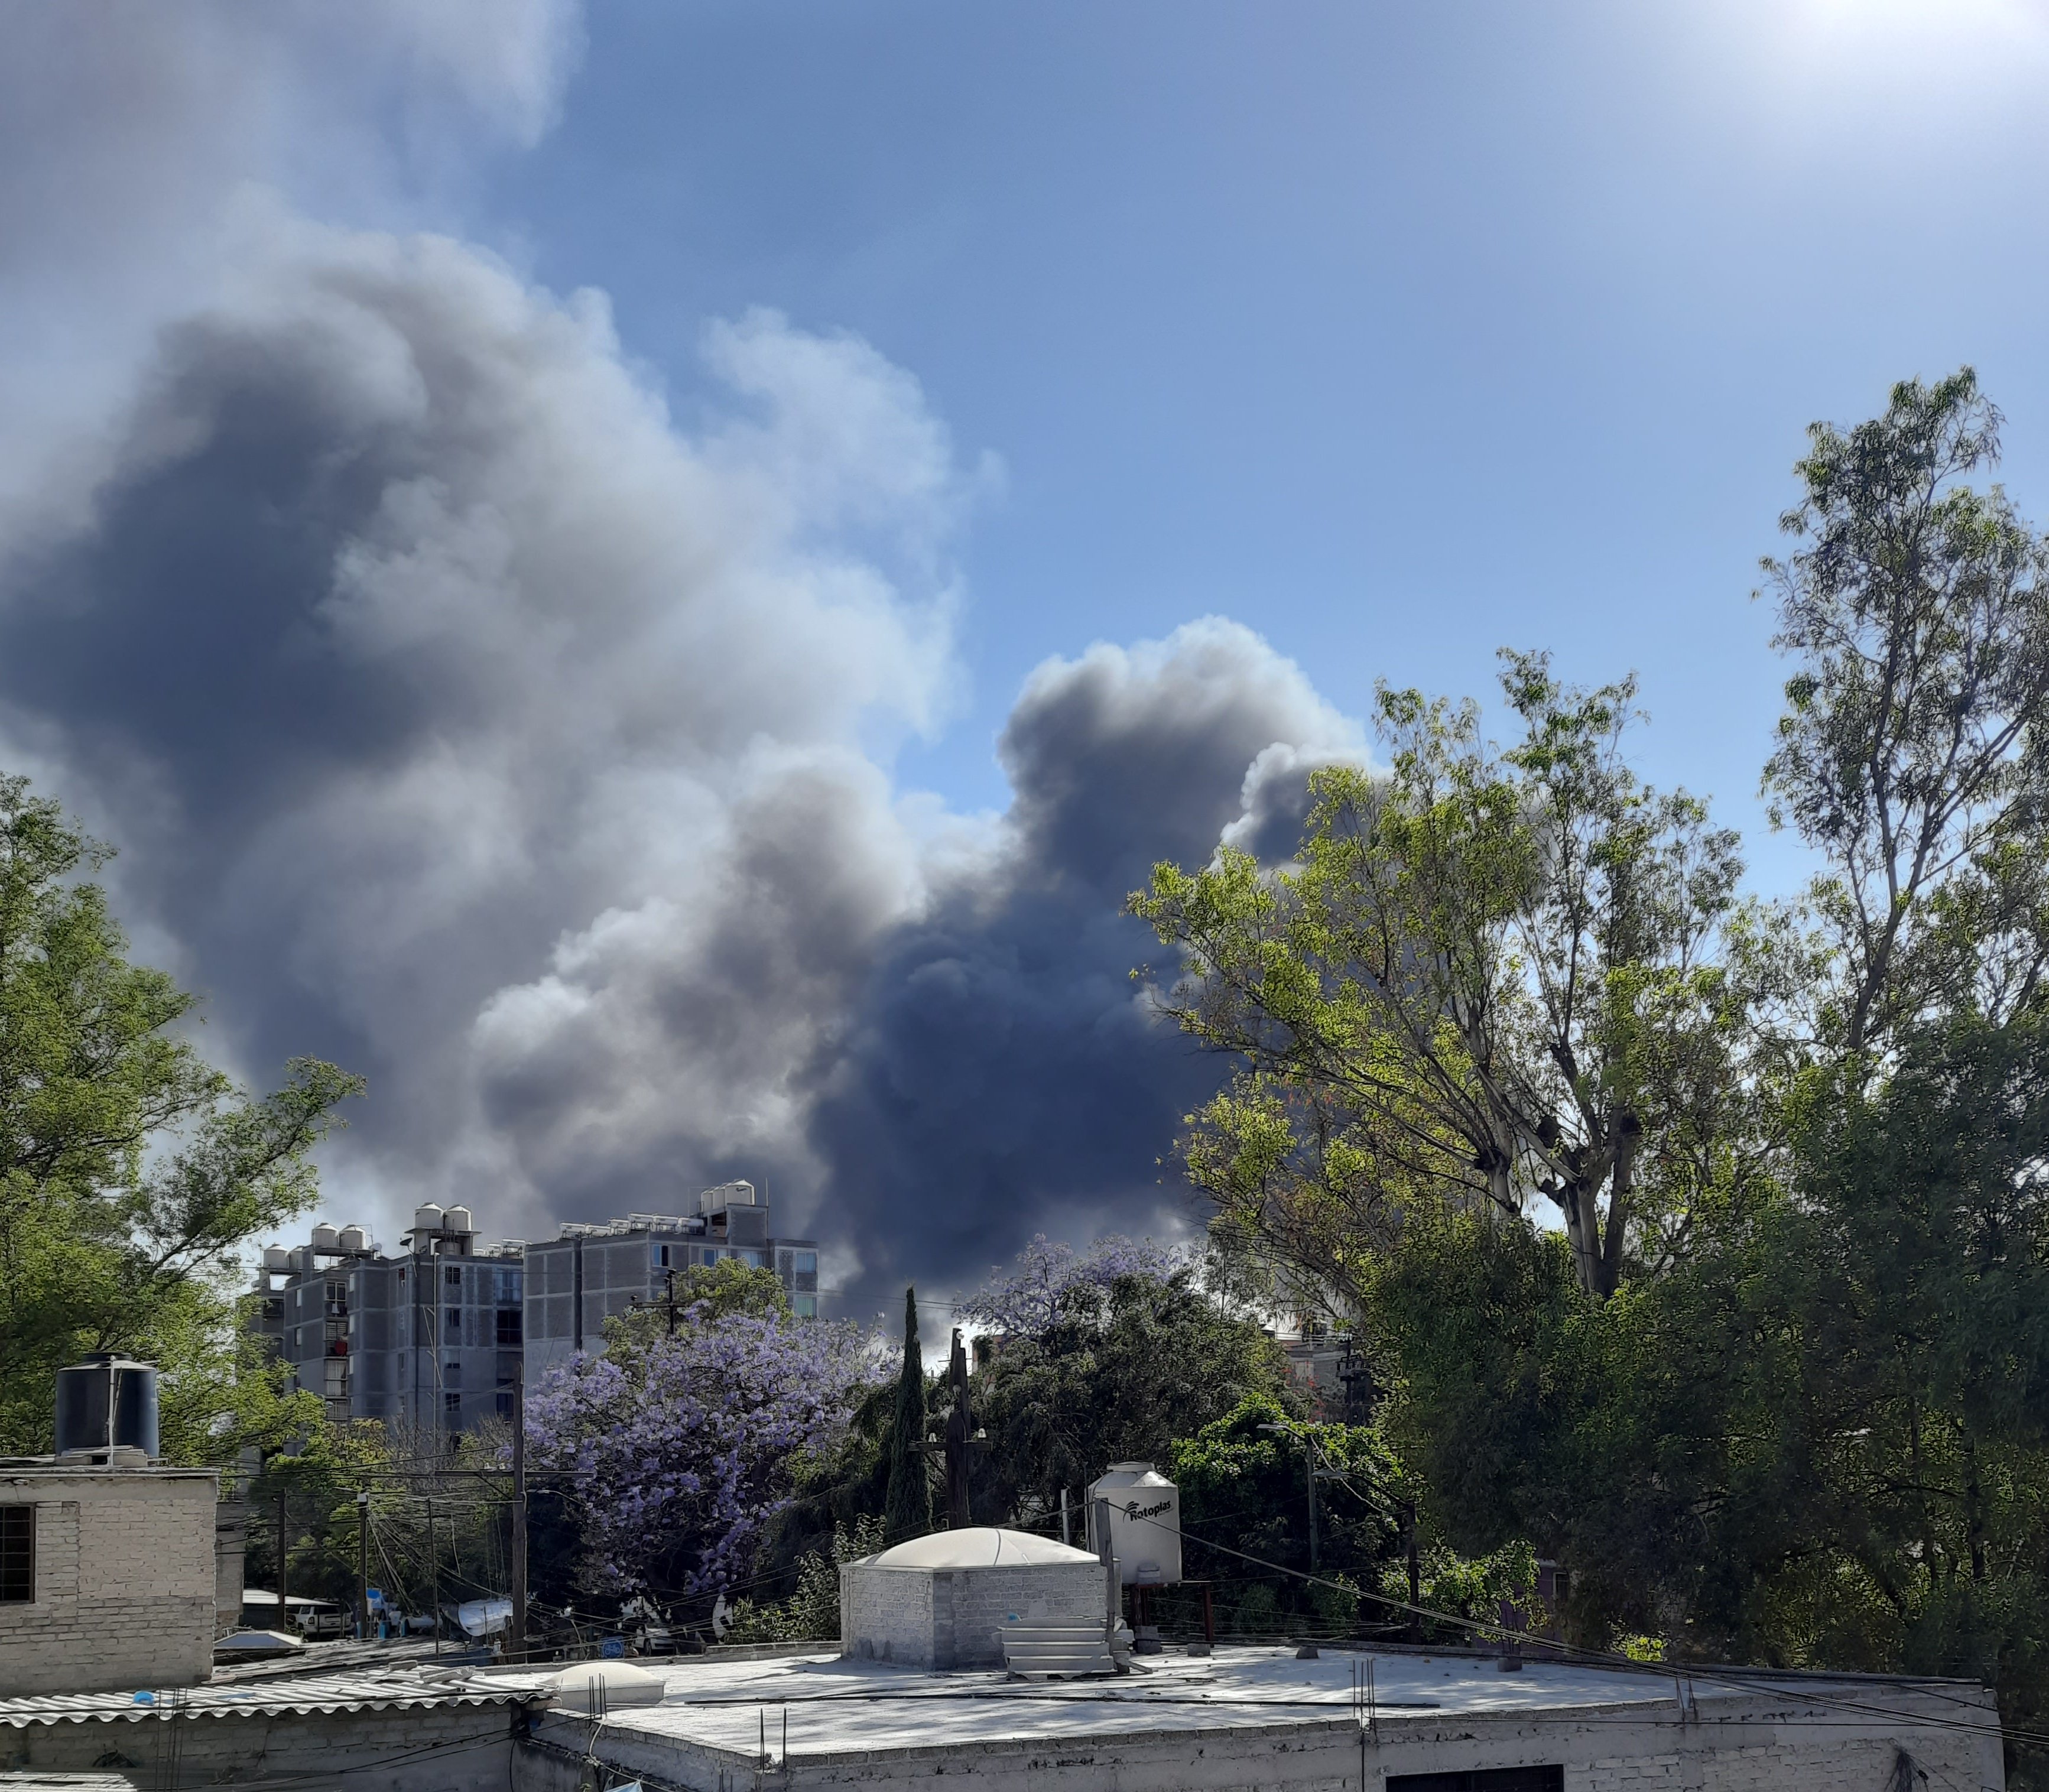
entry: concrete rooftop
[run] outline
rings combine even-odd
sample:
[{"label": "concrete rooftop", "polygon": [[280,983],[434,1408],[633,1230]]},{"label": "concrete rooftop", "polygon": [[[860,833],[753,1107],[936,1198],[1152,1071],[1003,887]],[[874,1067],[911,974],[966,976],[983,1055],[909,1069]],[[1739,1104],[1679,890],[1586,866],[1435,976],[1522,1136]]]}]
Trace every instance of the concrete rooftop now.
[{"label": "concrete rooftop", "polygon": [[[780,1755],[786,1711],[791,1760],[923,1752],[1115,1734],[1155,1736],[1352,1720],[1355,1675],[1371,1663],[1376,1712],[1383,1721],[1432,1715],[1502,1717],[1637,1706],[1647,1720],[1661,1707],[1677,1722],[1678,1695],[1670,1673],[1530,1661],[1520,1673],[1501,1673],[1492,1658],[1326,1650],[1319,1660],[1297,1661],[1291,1647],[1223,1647],[1208,1658],[1174,1654],[1143,1660],[1148,1672],[1113,1678],[1051,1683],[1012,1681],[999,1671],[935,1673],[823,1654],[748,1660],[636,1660],[665,1680],[663,1704],[619,1711],[604,1721],[607,1736],[753,1757],[766,1723],[770,1753]],[[1952,1683],[1759,1675],[1736,1687],[1694,1681],[1689,1689],[1701,1707],[1753,1702],[1760,1693],[1806,1702],[1825,1698],[1862,1708],[1892,1705],[1907,1686],[1931,1690]],[[589,1720],[562,1716],[538,1729],[589,1736]],[[492,1685],[538,1685],[545,1674],[492,1671]],[[1975,1687],[1956,1687],[1975,1717],[1982,1696]]]}]

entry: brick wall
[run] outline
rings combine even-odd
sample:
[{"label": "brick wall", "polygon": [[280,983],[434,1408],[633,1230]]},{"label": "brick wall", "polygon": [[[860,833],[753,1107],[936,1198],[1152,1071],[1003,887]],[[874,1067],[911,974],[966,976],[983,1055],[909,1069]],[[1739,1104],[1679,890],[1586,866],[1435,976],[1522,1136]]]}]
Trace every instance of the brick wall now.
[{"label": "brick wall", "polygon": [[142,1470],[73,1471],[41,1469],[0,1474],[0,1502],[33,1504],[37,1510],[35,1599],[29,1603],[0,1603],[0,1695],[193,1685],[209,1677],[215,1630],[216,1479],[210,1471]]}]

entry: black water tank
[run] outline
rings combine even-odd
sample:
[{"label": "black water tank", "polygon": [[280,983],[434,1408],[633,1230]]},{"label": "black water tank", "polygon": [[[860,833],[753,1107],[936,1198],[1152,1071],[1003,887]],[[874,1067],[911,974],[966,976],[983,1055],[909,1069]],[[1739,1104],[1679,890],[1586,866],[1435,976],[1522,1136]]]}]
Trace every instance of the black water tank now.
[{"label": "black water tank", "polygon": [[137,1448],[154,1459],[159,1452],[158,1403],[155,1369],[150,1365],[106,1354],[89,1355],[83,1363],[58,1370],[56,1411],[56,1450],[60,1456],[74,1451],[104,1450],[109,1444]]}]

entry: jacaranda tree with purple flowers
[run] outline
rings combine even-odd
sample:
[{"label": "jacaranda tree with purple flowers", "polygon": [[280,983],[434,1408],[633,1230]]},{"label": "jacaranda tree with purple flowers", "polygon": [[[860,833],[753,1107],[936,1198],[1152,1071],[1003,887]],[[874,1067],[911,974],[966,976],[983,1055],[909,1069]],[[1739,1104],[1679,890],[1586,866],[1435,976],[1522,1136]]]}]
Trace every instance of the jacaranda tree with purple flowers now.
[{"label": "jacaranda tree with purple flowers", "polygon": [[857,1327],[796,1320],[780,1312],[717,1314],[702,1304],[690,1309],[675,1336],[616,1335],[603,1355],[582,1355],[551,1373],[527,1403],[527,1448],[535,1467],[562,1475],[583,1543],[578,1580],[592,1594],[647,1594],[663,1603],[742,1586],[748,1580],[764,1526],[787,1504],[797,1465],[830,1446],[857,1397],[888,1371]]},{"label": "jacaranda tree with purple flowers", "polygon": [[963,1319],[978,1329],[1009,1339],[1041,1337],[1079,1306],[1098,1314],[1106,1308],[1111,1289],[1122,1279],[1131,1276],[1163,1285],[1188,1265],[1185,1254],[1148,1239],[1139,1242],[1115,1234],[1100,1237],[1083,1252],[1039,1234],[1019,1254],[1012,1272],[996,1271],[982,1289],[958,1307]]}]

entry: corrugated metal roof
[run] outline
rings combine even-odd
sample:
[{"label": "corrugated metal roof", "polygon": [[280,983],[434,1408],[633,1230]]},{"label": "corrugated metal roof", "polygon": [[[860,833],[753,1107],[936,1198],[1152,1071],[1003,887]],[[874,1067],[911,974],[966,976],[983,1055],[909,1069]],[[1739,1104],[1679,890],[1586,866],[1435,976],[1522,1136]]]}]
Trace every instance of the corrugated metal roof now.
[{"label": "corrugated metal roof", "polygon": [[178,1712],[195,1716],[266,1716],[405,1708],[510,1705],[531,1695],[523,1689],[499,1686],[459,1676],[359,1672],[265,1683],[194,1687],[179,1693],[157,1692],[150,1703],[137,1703],[134,1693],[55,1694],[0,1699],[0,1725],[18,1728],[65,1721],[138,1721]]}]

